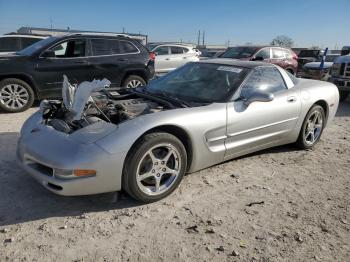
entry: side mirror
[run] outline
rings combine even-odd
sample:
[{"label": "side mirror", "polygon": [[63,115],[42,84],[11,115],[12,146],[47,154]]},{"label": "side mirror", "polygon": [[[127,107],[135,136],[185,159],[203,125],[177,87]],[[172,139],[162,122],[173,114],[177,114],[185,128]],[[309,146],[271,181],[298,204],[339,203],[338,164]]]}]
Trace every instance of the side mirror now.
[{"label": "side mirror", "polygon": [[255,61],[262,61],[265,59],[263,57],[259,56],[255,57],[254,57],[250,60]]},{"label": "side mirror", "polygon": [[247,89],[247,91],[243,91],[242,89],[241,96],[246,106],[254,102],[269,102],[273,100],[274,99],[274,95],[273,94],[262,90],[256,89],[251,90]]},{"label": "side mirror", "polygon": [[56,56],[54,51],[51,50],[47,50],[42,53],[41,57],[46,58],[51,58]]}]

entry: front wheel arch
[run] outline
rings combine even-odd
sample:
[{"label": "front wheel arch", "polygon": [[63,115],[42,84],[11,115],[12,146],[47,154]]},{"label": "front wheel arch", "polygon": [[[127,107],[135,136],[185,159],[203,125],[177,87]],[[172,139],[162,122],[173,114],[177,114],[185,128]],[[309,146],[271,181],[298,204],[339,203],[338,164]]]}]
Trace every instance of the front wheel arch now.
[{"label": "front wheel arch", "polygon": [[188,134],[183,128],[173,125],[161,125],[148,130],[141,134],[130,147],[126,156],[126,158],[127,158],[132,150],[142,138],[143,137],[148,134],[158,132],[163,132],[168,133],[175,136],[177,138],[182,142],[186,150],[187,156],[187,169],[188,171],[191,166],[193,157],[193,144]]}]

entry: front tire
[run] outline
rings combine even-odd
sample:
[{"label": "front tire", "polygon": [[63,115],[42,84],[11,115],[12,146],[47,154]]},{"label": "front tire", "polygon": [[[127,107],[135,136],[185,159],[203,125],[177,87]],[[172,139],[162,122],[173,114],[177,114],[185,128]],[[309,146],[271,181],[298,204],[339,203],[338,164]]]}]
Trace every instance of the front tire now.
[{"label": "front tire", "polygon": [[153,202],[164,198],[173,192],[179,185],[187,169],[187,154],[184,146],[179,139],[168,133],[158,132],[148,134],[139,139],[135,145],[128,154],[125,163],[123,173],[123,189],[131,196],[140,202],[147,203]]},{"label": "front tire", "polygon": [[32,88],[25,82],[19,79],[13,78],[9,78],[1,81],[0,84],[0,108],[6,112],[14,113],[19,112],[25,111],[33,105],[34,101],[34,93]]},{"label": "front tire", "polygon": [[302,149],[309,149],[313,147],[319,140],[322,134],[325,124],[326,119],[325,117],[325,113],[324,109],[320,106],[318,105],[314,105],[309,111],[304,120],[298,139],[296,145]]},{"label": "front tire", "polygon": [[141,77],[136,75],[130,75],[125,79],[123,83],[123,87],[129,88],[133,88],[142,86],[146,85],[146,81]]}]

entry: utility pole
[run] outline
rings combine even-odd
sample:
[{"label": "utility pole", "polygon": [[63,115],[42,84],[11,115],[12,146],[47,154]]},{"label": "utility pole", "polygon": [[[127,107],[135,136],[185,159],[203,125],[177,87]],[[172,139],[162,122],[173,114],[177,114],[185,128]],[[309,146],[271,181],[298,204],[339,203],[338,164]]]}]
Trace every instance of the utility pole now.
[{"label": "utility pole", "polygon": [[205,42],[205,30],[203,30],[202,39],[202,46],[204,46]]},{"label": "utility pole", "polygon": [[200,37],[201,33],[199,29],[198,36],[198,43],[197,43],[199,47],[200,43]]},{"label": "utility pole", "polygon": [[52,17],[50,17],[50,25],[51,31],[53,28],[53,24]]},{"label": "utility pole", "polygon": [[125,33],[125,27],[122,27],[122,33]]}]

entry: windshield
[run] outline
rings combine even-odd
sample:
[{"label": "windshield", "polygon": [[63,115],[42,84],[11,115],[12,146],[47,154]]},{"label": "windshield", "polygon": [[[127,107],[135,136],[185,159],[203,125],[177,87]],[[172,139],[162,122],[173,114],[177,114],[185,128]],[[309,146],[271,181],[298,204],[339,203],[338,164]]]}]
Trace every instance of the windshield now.
[{"label": "windshield", "polygon": [[50,37],[45,39],[44,39],[33,44],[23,49],[22,50],[17,52],[16,54],[21,55],[29,56],[36,52],[36,51],[49,44],[54,42],[57,38],[55,37]]},{"label": "windshield", "polygon": [[234,66],[206,63],[189,63],[184,66],[179,68],[156,80],[150,82],[148,86],[145,88],[149,93],[157,95],[167,96],[180,99],[189,102],[209,103],[226,101],[238,87],[243,80],[248,69]]},{"label": "windshield", "polygon": [[159,45],[160,44],[147,44],[146,46],[149,51],[152,51],[155,47]]},{"label": "windshield", "polygon": [[320,54],[320,50],[303,50],[299,53],[298,57],[313,57],[317,58]]},{"label": "windshield", "polygon": [[254,55],[257,50],[257,48],[255,47],[234,47],[229,49],[221,55],[219,56],[222,58],[231,58],[235,59],[248,58]]}]

